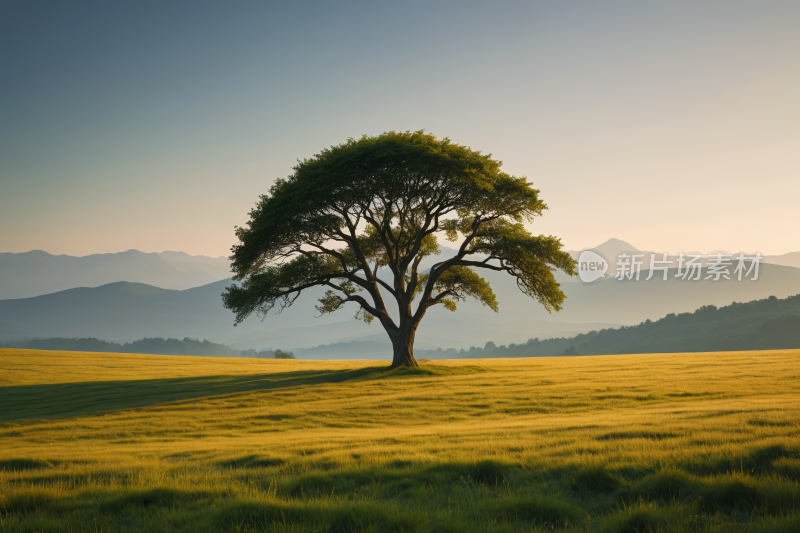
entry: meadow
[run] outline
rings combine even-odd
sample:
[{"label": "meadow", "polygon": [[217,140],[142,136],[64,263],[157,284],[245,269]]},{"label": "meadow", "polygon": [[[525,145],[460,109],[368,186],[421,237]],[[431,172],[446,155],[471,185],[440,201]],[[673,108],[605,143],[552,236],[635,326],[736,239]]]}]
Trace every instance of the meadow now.
[{"label": "meadow", "polygon": [[420,369],[389,370],[379,361],[295,361],[62,352],[4,349],[0,350],[0,531],[329,532],[520,532],[543,531],[616,532],[800,532],[800,350],[580,357],[428,361]]}]

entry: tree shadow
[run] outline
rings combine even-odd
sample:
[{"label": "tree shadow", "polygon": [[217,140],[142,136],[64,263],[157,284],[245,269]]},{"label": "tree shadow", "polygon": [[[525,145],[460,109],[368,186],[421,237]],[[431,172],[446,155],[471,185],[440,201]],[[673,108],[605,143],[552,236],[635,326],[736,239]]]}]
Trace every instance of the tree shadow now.
[{"label": "tree shadow", "polygon": [[136,408],[161,403],[241,392],[287,388],[309,385],[327,384],[362,379],[376,379],[392,376],[393,372],[386,367],[368,367],[359,369],[339,370],[303,370],[263,374],[235,375],[219,375],[158,379],[106,381],[12,386],[0,387],[0,420],[5,422],[35,419],[50,419],[85,415],[102,411]]},{"label": "tree shadow", "polygon": [[347,381],[382,379],[403,379],[483,372],[490,370],[476,366],[464,366],[452,367],[432,365],[426,365],[416,368],[391,368],[387,366],[375,366],[357,369],[335,370],[304,370],[258,374],[236,375],[219,375],[141,380],[126,380],[26,385],[0,387],[0,422],[8,422],[35,419],[51,419],[85,415],[102,411],[117,410],[148,406],[153,404],[258,390],[280,389],[311,385],[339,383]]}]

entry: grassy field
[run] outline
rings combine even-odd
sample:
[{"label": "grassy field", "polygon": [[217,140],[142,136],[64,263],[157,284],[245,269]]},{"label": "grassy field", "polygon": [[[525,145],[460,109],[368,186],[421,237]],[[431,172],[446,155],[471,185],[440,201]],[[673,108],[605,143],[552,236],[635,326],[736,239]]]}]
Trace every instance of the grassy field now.
[{"label": "grassy field", "polygon": [[587,532],[700,531],[800,532],[800,350],[492,360],[438,361],[414,370],[387,370],[378,362],[289,361],[0,350],[0,531],[341,532],[517,532],[565,530]]}]

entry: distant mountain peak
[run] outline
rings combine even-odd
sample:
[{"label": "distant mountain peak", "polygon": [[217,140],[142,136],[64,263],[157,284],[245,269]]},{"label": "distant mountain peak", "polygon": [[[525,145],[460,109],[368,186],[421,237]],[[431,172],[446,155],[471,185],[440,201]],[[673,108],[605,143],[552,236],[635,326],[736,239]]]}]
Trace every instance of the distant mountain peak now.
[{"label": "distant mountain peak", "polygon": [[[140,251],[141,250],[133,249],[129,249],[125,251],[120,253],[124,254],[135,255],[156,255],[158,254],[154,254]],[[114,253],[110,253],[108,254],[101,254],[104,255],[115,255]]]},{"label": "distant mountain peak", "polygon": [[572,256],[577,259],[581,252],[585,250],[593,250],[597,251],[613,263],[615,258],[622,252],[630,253],[642,252],[640,250],[629,243],[620,239],[615,238],[611,238],[597,246],[569,251]]},{"label": "distant mountain peak", "polygon": [[627,242],[616,238],[611,238],[606,241],[598,246],[594,247],[600,249],[607,248],[622,249],[620,250],[640,251],[639,249]]}]

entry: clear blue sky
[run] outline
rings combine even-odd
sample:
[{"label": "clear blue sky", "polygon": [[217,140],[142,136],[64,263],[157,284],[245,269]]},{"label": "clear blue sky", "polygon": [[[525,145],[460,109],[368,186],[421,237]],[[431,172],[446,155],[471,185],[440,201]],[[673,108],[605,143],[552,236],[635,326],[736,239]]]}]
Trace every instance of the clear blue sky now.
[{"label": "clear blue sky", "polygon": [[783,2],[343,2],[302,3],[162,1],[108,2],[0,1],[0,253],[37,249],[74,255],[138,249],[145,251],[182,250],[193,254],[226,255],[233,242],[233,226],[245,223],[249,209],[275,178],[288,175],[295,160],[362,134],[422,129],[494,155],[515,175],[524,175],[538,187],[550,208],[532,230],[562,237],[568,248],[582,248],[616,236],[642,248],[660,251],[756,250],[772,254],[800,250],[798,202],[800,183],[800,2]]}]

